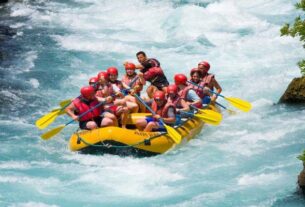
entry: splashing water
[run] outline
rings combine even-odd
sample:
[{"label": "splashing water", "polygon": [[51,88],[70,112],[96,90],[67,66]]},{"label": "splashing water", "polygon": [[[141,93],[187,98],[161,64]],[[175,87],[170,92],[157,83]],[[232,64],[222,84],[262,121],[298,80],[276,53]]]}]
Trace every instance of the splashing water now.
[{"label": "splashing water", "polygon": [[[292,20],[298,15],[293,5],[298,1],[275,0],[271,1],[204,0],[200,1],[146,1],[142,0],[126,1],[87,0],[45,1],[36,0],[10,3],[0,7],[3,15],[2,24],[9,25],[17,31],[13,38],[5,42],[7,57],[1,64],[1,82],[0,101],[1,105],[0,138],[1,142],[0,157],[0,206],[169,206],[303,206],[305,201],[296,191],[296,180],[302,164],[296,158],[305,147],[304,108],[281,105],[275,105],[292,78],[300,75],[296,62],[304,56],[304,51],[297,39],[280,36],[279,30],[284,23]],[[168,77],[188,71],[202,60],[208,60],[212,64],[211,71],[224,88],[223,95],[243,98],[253,103],[252,112],[229,116],[225,111],[223,123],[218,127],[208,126],[193,140],[182,147],[160,156],[142,159],[130,157],[82,155],[68,151],[67,141],[76,126],[70,127],[48,142],[42,141],[39,137],[40,133],[33,124],[37,118],[51,109],[56,108],[59,101],[78,95],[80,87],[86,84],[88,79],[109,66],[117,66],[123,74],[122,63],[127,60],[136,62],[135,52],[144,50],[148,56],[159,59]],[[67,122],[68,117],[58,119],[52,126]],[[218,100],[227,106],[225,100]]]}]

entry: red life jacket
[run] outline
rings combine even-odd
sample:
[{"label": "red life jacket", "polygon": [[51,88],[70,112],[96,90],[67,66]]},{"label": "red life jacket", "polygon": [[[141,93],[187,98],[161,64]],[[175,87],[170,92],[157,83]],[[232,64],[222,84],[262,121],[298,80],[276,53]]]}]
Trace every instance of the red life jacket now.
[{"label": "red life jacket", "polygon": [[182,108],[181,101],[181,97],[178,95],[177,95],[173,98],[175,99],[170,99],[172,98],[168,97],[168,102],[174,105],[175,108]]},{"label": "red life jacket", "polygon": [[156,114],[160,115],[163,118],[168,118],[168,111],[171,106],[174,110],[175,115],[176,114],[176,110],[175,106],[171,103],[169,103],[169,102],[165,104],[166,105],[158,109],[158,106],[156,102],[154,100],[152,103],[152,110],[156,112]]},{"label": "red life jacket", "polygon": [[207,75],[203,76],[202,81],[204,84],[204,86],[206,86],[210,88],[212,90],[213,90],[212,79],[216,78],[215,77],[215,75],[211,74],[207,73],[209,74],[205,74]]},{"label": "red life jacket", "polygon": [[[201,99],[205,97],[207,94],[205,93],[204,92],[202,88],[206,86],[204,82],[202,81],[198,82],[200,83],[195,83],[199,86],[196,86],[190,83],[190,87],[191,85],[193,90],[194,89],[196,93]],[[191,81],[193,82],[192,79]]]},{"label": "red life jacket", "polygon": [[[89,110],[95,106],[99,104],[100,103],[96,100],[91,101],[88,105],[81,100],[81,98],[77,98],[72,101],[72,102],[74,105],[79,115],[80,115],[85,112]],[[90,112],[84,115],[80,118],[80,121],[84,121],[93,120],[93,118],[100,116],[100,115],[102,111],[102,106],[96,108]]]},{"label": "red life jacket", "polygon": [[153,68],[149,68],[146,72],[144,72],[143,76],[145,80],[150,81],[152,81],[155,77],[159,76],[164,75],[163,70],[162,71],[161,67],[151,67]]},{"label": "red life jacket", "polygon": [[[191,100],[187,100],[187,95],[189,91],[190,90],[194,90],[192,86],[193,85],[189,85],[187,86],[183,89],[179,91],[178,90],[178,95],[188,103],[192,104],[192,101]],[[202,104],[198,103],[197,102],[194,106],[198,108],[201,108],[202,106]]]},{"label": "red life jacket", "polygon": [[[139,89],[136,91],[138,92],[142,91],[143,87],[143,84],[141,83],[138,77],[138,75],[136,75],[133,77],[132,78],[126,75],[124,75],[122,79],[122,82],[130,87],[130,88],[134,88],[135,86],[139,86]],[[132,85],[129,84],[136,78],[138,78]]]}]

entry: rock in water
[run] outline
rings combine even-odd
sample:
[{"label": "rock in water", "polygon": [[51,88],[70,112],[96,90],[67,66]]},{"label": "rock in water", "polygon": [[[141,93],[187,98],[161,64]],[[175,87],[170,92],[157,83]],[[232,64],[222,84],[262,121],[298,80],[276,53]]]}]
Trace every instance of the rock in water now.
[{"label": "rock in water", "polygon": [[279,103],[287,103],[291,104],[298,103],[305,103],[305,77],[300,77],[302,78],[294,78],[290,84],[289,85],[285,92],[280,99]]},{"label": "rock in water", "polygon": [[304,167],[302,171],[300,173],[298,177],[298,184],[303,193],[305,194],[305,163],[303,160],[303,165]]}]

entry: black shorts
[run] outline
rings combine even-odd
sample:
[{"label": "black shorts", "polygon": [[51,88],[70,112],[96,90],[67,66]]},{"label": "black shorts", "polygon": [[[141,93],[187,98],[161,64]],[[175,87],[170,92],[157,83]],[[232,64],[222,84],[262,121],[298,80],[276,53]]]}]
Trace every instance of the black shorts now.
[{"label": "black shorts", "polygon": [[80,121],[79,123],[79,127],[82,129],[91,130],[87,128],[86,125],[89,121],[94,121],[98,127],[101,127],[101,123],[103,119],[103,117],[96,117],[94,118],[93,119],[93,120],[84,121]]},{"label": "black shorts", "polygon": [[157,90],[162,90],[163,87],[165,87],[169,86],[169,83],[166,77],[164,76],[157,76],[156,78],[151,81],[151,84],[156,87],[159,89]]}]

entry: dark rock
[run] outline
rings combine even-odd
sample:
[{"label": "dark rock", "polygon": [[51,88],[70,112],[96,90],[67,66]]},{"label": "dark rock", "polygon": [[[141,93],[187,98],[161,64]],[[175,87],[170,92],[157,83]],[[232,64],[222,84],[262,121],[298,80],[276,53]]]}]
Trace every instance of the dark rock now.
[{"label": "dark rock", "polygon": [[7,1],[9,0],[0,0],[0,4],[5,3],[9,2]]},{"label": "dark rock", "polygon": [[298,184],[300,188],[303,192],[305,195],[305,162],[303,162],[303,169],[300,173],[298,177]]},{"label": "dark rock", "polygon": [[289,85],[285,92],[280,99],[279,103],[297,104],[301,103],[305,103],[305,77],[300,77],[302,78],[294,78],[290,84]]}]

